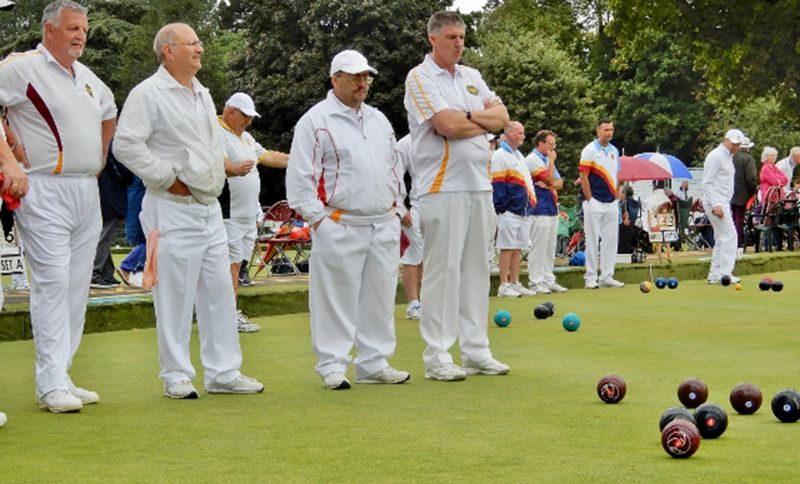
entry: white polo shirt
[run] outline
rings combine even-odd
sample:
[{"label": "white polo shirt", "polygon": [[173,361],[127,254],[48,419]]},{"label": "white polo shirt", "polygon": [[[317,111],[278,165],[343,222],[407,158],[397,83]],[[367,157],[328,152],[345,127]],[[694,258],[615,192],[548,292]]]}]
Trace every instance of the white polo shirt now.
[{"label": "white polo shirt", "polygon": [[735,168],[733,162],[733,154],[722,143],[706,156],[702,180],[702,191],[703,203],[712,207],[729,205],[734,192],[734,184]]},{"label": "white polo shirt", "polygon": [[318,103],[303,115],[295,127],[286,176],[287,201],[311,225],[328,215],[333,221],[355,225],[366,225],[388,221],[396,214],[402,215],[406,212],[400,193],[401,174],[395,147],[396,143],[393,130],[387,118],[378,110],[366,104],[361,105],[359,112],[339,101],[331,89],[325,100]]},{"label": "white polo shirt", "polygon": [[487,138],[483,135],[462,139],[448,139],[436,133],[430,120],[436,113],[446,109],[469,111],[484,109],[484,102],[500,99],[488,87],[477,70],[461,65],[456,65],[454,75],[438,66],[428,53],[422,63],[411,70],[406,78],[405,106],[413,141],[410,153],[417,164],[420,195],[443,191],[488,191],[492,190],[489,174],[490,153]]},{"label": "white polo shirt", "polygon": [[[227,178],[230,194],[230,219],[255,219],[259,208],[260,176],[256,165],[245,176],[233,176]],[[265,148],[261,145],[245,130],[240,137],[226,124],[222,118],[217,117],[225,145],[225,152],[230,161],[236,164],[240,164],[250,159],[258,165],[258,158],[266,152]]]},{"label": "white polo shirt", "polygon": [[160,66],[156,72],[131,90],[122,111],[113,144],[114,155],[143,181],[149,190],[165,194],[177,177],[187,186],[196,200],[204,204],[216,202],[226,179],[224,167],[224,147],[213,101],[208,91],[196,78],[192,78],[192,89],[184,87],[174,79],[164,67]]},{"label": "white polo shirt", "polygon": [[76,175],[95,174],[100,171],[103,162],[101,122],[115,118],[117,111],[112,92],[99,78],[80,62],[73,62],[74,78],[52,55],[43,45],[39,44],[35,50],[10,55],[0,63],[0,104],[9,108],[9,123],[20,141],[25,147],[31,166],[28,173]]},{"label": "white polo shirt", "polygon": [[[416,166],[414,161],[410,154],[412,143],[411,133],[409,133],[398,141],[396,147],[396,151],[399,157],[399,161],[401,164],[401,174],[409,173],[411,180],[411,189],[409,195],[410,205],[415,208],[418,208],[419,204],[418,182],[417,181]],[[405,196],[405,182],[401,183],[401,190]]]},{"label": "white polo shirt", "polygon": [[619,150],[611,143],[604,147],[596,139],[582,150],[579,166],[579,172],[587,173],[593,199],[606,203],[615,202],[617,197],[617,178],[619,167]]},{"label": "white polo shirt", "polygon": [[793,174],[795,166],[796,165],[793,159],[790,154],[790,156],[777,162],[775,166],[786,176],[787,182],[784,186],[784,190],[786,191],[790,190],[792,186]]}]

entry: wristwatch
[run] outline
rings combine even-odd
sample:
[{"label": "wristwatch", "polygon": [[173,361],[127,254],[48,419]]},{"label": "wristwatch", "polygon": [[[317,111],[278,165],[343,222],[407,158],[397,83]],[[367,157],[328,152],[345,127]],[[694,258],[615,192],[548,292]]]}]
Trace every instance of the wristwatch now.
[{"label": "wristwatch", "polygon": [[472,116],[471,111],[467,110],[465,112],[467,121],[468,120],[472,120],[471,119]]}]

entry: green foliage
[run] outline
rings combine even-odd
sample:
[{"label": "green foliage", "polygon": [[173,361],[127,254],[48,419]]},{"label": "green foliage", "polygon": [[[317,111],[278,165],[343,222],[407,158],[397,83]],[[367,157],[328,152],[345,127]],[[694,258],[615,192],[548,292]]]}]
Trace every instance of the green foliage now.
[{"label": "green foliage", "polygon": [[450,3],[442,0],[408,1],[384,0],[361,0],[349,2],[334,0],[297,0],[289,2],[282,0],[240,0],[232,2],[229,8],[222,8],[228,26],[243,33],[246,43],[234,68],[235,87],[249,92],[255,100],[258,108],[270,114],[260,119],[253,127],[263,145],[285,150],[290,146],[293,127],[302,114],[325,96],[330,86],[329,75],[330,61],[336,53],[347,48],[358,49],[379,72],[372,86],[367,102],[383,111],[390,120],[399,136],[408,130],[403,100],[405,76],[412,67],[420,62],[429,48],[425,31],[429,15]]},{"label": "green foliage", "polygon": [[621,140],[628,154],[658,150],[675,155],[690,165],[693,159],[702,165],[704,154],[695,158],[698,136],[704,130],[714,109],[704,97],[705,85],[700,74],[693,70],[693,58],[671,33],[649,30],[640,34],[649,36],[647,47],[639,50],[624,48],[618,49],[612,65],[612,72],[616,81],[606,83],[608,97],[607,101],[616,127],[615,139]]},{"label": "green foliage", "polygon": [[716,102],[724,102],[732,96],[739,98],[753,98],[770,94],[780,101],[783,115],[800,119],[800,99],[797,94],[800,84],[800,66],[796,60],[800,49],[800,9],[796,0],[733,2],[726,0],[709,0],[701,2],[686,0],[609,0],[615,17],[611,27],[622,37],[642,46],[649,41],[639,34],[649,28],[674,32],[676,39],[688,47],[695,56],[697,66],[701,67],[709,84],[709,97]]},{"label": "green foliage", "polygon": [[[577,178],[577,166],[581,149],[592,139],[594,122],[596,115],[588,95],[590,81],[581,70],[576,60],[562,50],[552,38],[529,31],[512,28],[490,30],[482,36],[480,53],[467,52],[466,63],[479,69],[487,83],[504,101],[512,119],[520,121],[530,135],[541,129],[550,129],[558,135],[559,157],[558,167],[565,181]],[[567,182],[565,188],[571,189],[572,185]]]}]

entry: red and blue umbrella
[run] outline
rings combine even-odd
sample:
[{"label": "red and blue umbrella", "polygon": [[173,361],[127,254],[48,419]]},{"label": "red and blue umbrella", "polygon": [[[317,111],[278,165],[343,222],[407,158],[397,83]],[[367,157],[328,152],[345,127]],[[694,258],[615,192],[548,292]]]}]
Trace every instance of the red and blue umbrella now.
[{"label": "red and blue umbrella", "polygon": [[693,179],[693,177],[684,163],[675,156],[663,153],[655,153],[649,152],[636,155],[636,157],[645,159],[671,173],[671,178],[688,179]]},{"label": "red and blue umbrella", "polygon": [[672,173],[658,165],[642,157],[621,156],[619,159],[619,169],[617,175],[618,181],[658,180],[665,180],[673,178]]}]

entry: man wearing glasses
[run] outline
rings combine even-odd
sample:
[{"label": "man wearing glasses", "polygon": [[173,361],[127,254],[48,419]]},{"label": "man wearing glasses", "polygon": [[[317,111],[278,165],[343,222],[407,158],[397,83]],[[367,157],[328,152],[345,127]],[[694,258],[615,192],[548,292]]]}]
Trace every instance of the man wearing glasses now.
[{"label": "man wearing glasses", "polygon": [[[29,162],[29,192],[16,213],[16,220],[27,255],[32,283],[30,310],[36,354],[36,392],[40,407],[55,413],[78,411],[85,405],[100,401],[97,393],[77,387],[67,372],[81,341],[94,257],[101,226],[100,207],[96,174],[102,169],[110,141],[115,129],[117,111],[112,92],[100,79],[78,60],[84,52],[88,29],[87,8],[72,1],[58,0],[44,8],[42,20],[42,43],[33,51],[11,55],[0,64],[0,105],[8,107],[8,122],[26,151]],[[18,180],[13,180],[11,193],[22,189]]]},{"label": "man wearing glasses", "polygon": [[371,81],[370,73],[377,73],[361,53],[346,49],[335,56],[329,69],[332,88],[325,99],[306,112],[296,125],[290,153],[286,181],[288,203],[313,227],[313,247],[310,262],[309,298],[312,346],[318,359],[316,370],[329,390],[343,390],[351,388],[346,375],[352,347],[356,345],[355,369],[357,383],[393,384],[406,382],[411,376],[408,372],[396,370],[387,364],[395,349],[394,307],[399,261],[400,217],[406,213],[400,193],[401,171],[395,151],[395,137],[390,123],[380,111],[364,103]]},{"label": "man wearing glasses", "polygon": [[[218,119],[225,145],[227,181],[219,198],[222,209],[224,223],[227,231],[230,262],[234,294],[238,295],[241,265],[246,265],[252,253],[257,233],[257,217],[259,210],[260,177],[255,165],[259,163],[272,168],[286,168],[289,155],[275,151],[268,151],[255,140],[246,130],[250,125],[254,117],[260,117],[250,96],[242,92],[236,92],[226,102],[222,115]],[[237,328],[239,332],[247,333],[260,331],[260,327],[248,319],[241,310],[237,310]]]},{"label": "man wearing glasses", "polygon": [[161,372],[165,396],[176,399],[195,399],[198,394],[191,381],[196,374],[188,352],[194,308],[197,316],[205,390],[210,393],[255,393],[263,391],[262,383],[239,373],[242,357],[236,328],[232,323],[236,317],[236,308],[230,272],[226,233],[218,200],[226,177],[224,148],[213,102],[208,92],[195,77],[201,66],[203,45],[192,28],[185,24],[176,23],[163,26],[154,39],[154,50],[161,65],[156,73],[139,84],[130,92],[121,115],[113,149],[116,157],[142,179],[146,187],[140,219],[147,238],[149,274],[146,269],[145,281],[151,278],[156,316]]}]

